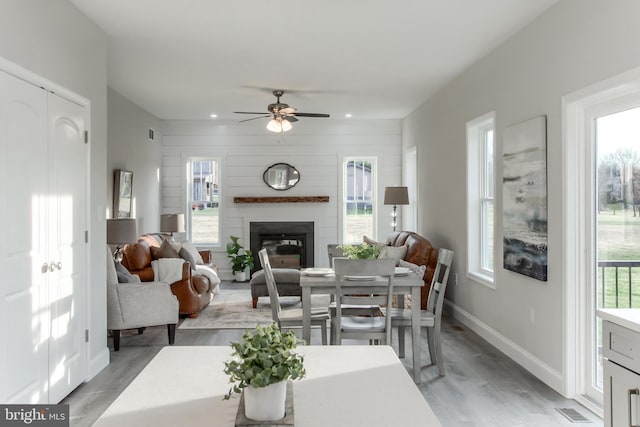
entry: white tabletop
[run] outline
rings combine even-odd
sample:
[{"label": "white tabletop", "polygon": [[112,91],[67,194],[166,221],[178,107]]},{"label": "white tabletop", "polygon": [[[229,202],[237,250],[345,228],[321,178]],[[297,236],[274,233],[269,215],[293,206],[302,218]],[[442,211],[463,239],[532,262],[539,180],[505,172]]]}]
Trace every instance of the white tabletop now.
[{"label": "white tabletop", "polygon": [[[441,427],[439,422],[391,348],[387,346],[301,346],[296,350],[305,356],[306,378],[293,382],[295,427],[316,426],[364,426],[373,427],[404,426]],[[223,372],[223,362],[229,359],[232,348],[219,346],[198,346],[188,347],[172,346],[163,348],[141,373],[121,394],[98,420],[95,426],[201,426],[220,427],[234,426],[239,399],[221,400],[229,388],[228,378]]]}]

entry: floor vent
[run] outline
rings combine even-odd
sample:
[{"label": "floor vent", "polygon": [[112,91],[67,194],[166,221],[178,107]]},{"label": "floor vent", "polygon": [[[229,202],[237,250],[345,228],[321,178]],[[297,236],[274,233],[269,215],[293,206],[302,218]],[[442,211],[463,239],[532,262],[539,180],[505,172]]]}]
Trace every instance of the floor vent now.
[{"label": "floor vent", "polygon": [[575,423],[591,423],[591,421],[585,417],[576,410],[572,408],[557,408],[555,409],[572,422]]}]

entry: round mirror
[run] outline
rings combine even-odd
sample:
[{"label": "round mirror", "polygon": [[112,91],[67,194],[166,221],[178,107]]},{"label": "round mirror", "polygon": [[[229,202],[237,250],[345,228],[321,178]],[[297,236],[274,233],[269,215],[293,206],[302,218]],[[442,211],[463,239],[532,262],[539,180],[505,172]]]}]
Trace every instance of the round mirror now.
[{"label": "round mirror", "polygon": [[296,168],[286,163],[277,163],[272,165],[266,169],[263,175],[263,179],[266,184],[273,189],[281,191],[287,190],[295,186],[300,181],[300,173]]}]

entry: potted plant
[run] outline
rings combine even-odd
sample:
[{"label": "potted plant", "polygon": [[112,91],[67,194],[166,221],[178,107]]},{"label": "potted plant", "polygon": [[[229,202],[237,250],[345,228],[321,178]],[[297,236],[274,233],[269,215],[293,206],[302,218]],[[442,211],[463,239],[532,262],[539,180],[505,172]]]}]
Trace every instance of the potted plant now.
[{"label": "potted plant", "polygon": [[235,236],[230,236],[231,242],[227,243],[226,248],[227,255],[231,262],[232,270],[236,281],[241,282],[246,281],[246,270],[254,268],[254,258],[252,252],[249,250],[245,250],[243,246],[238,243],[239,238]]},{"label": "potted plant", "polygon": [[345,244],[338,246],[342,249],[345,256],[351,259],[374,259],[378,257],[381,251],[381,246],[377,245],[370,245],[365,242],[360,243],[362,244],[356,245]]},{"label": "potted plant", "polygon": [[279,420],[285,416],[286,387],[287,380],[294,380],[303,378],[306,373],[303,365],[304,357],[293,352],[299,341],[293,331],[281,332],[277,324],[273,323],[269,326],[258,325],[254,330],[249,330],[244,333],[242,341],[230,343],[233,351],[231,360],[225,362],[224,372],[230,376],[230,382],[234,384],[224,398],[228,399],[235,393],[240,393],[244,391],[245,414],[247,418],[261,421],[272,420]]}]

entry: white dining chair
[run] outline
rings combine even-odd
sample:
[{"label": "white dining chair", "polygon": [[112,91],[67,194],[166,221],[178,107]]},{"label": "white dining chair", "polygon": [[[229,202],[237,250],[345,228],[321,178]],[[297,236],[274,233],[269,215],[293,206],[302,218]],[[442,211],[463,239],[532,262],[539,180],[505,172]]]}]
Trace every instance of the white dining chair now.
[{"label": "white dining chair", "polygon": [[[267,250],[263,248],[258,253],[260,261],[263,267],[265,280],[270,300],[273,321],[278,324],[279,328],[287,328],[301,327],[303,322],[303,312],[301,308],[296,308],[284,310],[281,307],[279,294],[271,266],[269,260]],[[311,326],[320,326],[321,332],[322,345],[327,345],[327,321],[330,319],[327,307],[311,308]]]},{"label": "white dining chair", "polygon": [[[342,339],[366,339],[387,344],[391,344],[391,319],[378,309],[374,315],[353,314],[353,306],[360,306],[366,307],[386,305],[391,306],[393,291],[393,284],[391,279],[395,270],[395,259],[353,259],[334,258],[334,267],[336,278],[336,291],[335,314],[332,318],[332,341],[340,346]],[[371,290],[374,280],[380,280],[381,277],[385,282],[384,286],[376,287],[373,294]],[[363,290],[358,292],[358,286],[352,285],[361,285]],[[343,307],[349,307],[348,311]]]},{"label": "white dining chair", "polygon": [[327,246],[327,250],[329,263],[329,267],[332,268],[334,267],[333,263],[333,259],[339,257],[344,258],[345,256],[344,252],[342,248],[342,245],[338,244],[328,244]]},{"label": "white dining chair", "polygon": [[[437,364],[441,376],[446,375],[446,365],[442,354],[441,339],[441,324],[442,310],[446,288],[454,254],[451,250],[439,248],[437,263],[427,300],[427,310],[421,310],[420,322],[420,326],[426,328],[428,345],[432,364]],[[398,341],[399,345],[399,353],[400,357],[404,356],[404,338],[405,328],[410,327],[412,319],[410,309],[403,309],[393,308],[389,310],[384,310],[391,320],[392,327],[398,327],[399,337]]]}]

